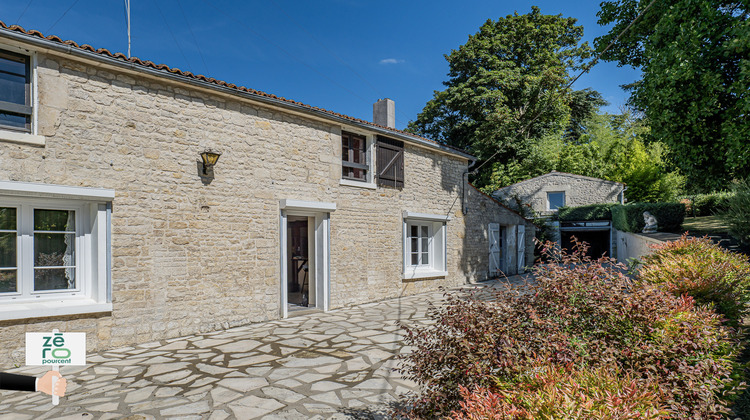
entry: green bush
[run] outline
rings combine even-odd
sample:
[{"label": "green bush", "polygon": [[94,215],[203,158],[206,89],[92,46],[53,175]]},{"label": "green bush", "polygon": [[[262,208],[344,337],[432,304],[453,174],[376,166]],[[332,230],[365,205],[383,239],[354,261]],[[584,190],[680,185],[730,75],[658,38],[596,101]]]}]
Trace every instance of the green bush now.
[{"label": "green bush", "polygon": [[743,256],[726,250],[713,243],[710,239],[690,237],[683,235],[680,239],[652,246],[653,253],[642,257],[643,264],[638,273],[638,280],[659,285],[676,296],[687,294],[693,297],[699,304],[709,304],[719,313],[725,316],[732,326],[737,326],[742,318],[747,314],[750,301],[750,264]]},{"label": "green bush", "polygon": [[750,181],[746,180],[736,182],[733,187],[733,195],[729,200],[727,210],[721,216],[722,220],[728,225],[730,235],[745,245],[750,245]]},{"label": "green bush", "polygon": [[694,217],[709,216],[724,213],[728,209],[730,201],[734,194],[730,192],[713,192],[715,193],[703,194],[699,194],[681,197],[680,203],[681,202],[686,204],[686,214]]},{"label": "green bush", "polygon": [[643,214],[646,211],[650,212],[657,220],[658,230],[662,232],[674,232],[679,230],[684,220],[685,212],[685,205],[682,203],[635,203],[624,205],[618,205],[612,208],[612,217],[613,227],[618,230],[626,232],[641,233],[645,225]]},{"label": "green bush", "polygon": [[[624,267],[607,257],[594,261],[585,256],[586,247],[576,243],[573,255],[564,254],[551,242],[543,249],[550,263],[537,265],[534,270],[535,282],[522,289],[486,291],[484,296],[468,295],[464,292],[447,293],[444,304],[427,312],[435,322],[426,326],[406,327],[406,343],[413,350],[401,357],[401,374],[420,385],[420,391],[403,400],[405,411],[397,414],[413,418],[440,418],[461,409],[461,402],[466,402],[466,390],[488,389],[500,394],[513,389],[521,390],[534,384],[527,379],[539,373],[540,366],[569,372],[582,371],[560,381],[561,386],[572,386],[570,382],[589,381],[584,371],[610,370],[618,379],[605,387],[631,386],[634,380],[638,390],[657,389],[653,410],[665,409],[671,418],[721,418],[739,384],[731,379],[734,357],[742,348],[733,338],[733,330],[723,325],[719,316],[709,308],[696,306],[691,296],[675,296],[660,288],[643,282],[634,282],[624,274]],[[575,409],[578,403],[597,404],[602,400],[582,395],[560,408]],[[515,418],[510,410],[531,409],[530,405],[511,398],[509,411],[496,418]],[[614,405],[611,413],[586,418],[619,418],[610,414],[629,404],[644,400],[639,397],[634,401],[623,402],[623,406]],[[543,392],[526,397],[551,399]]]},{"label": "green bush", "polygon": [[618,204],[616,203],[607,203],[605,204],[596,204],[574,207],[561,207],[558,211],[558,217],[560,221],[578,221],[601,220],[612,220],[612,214],[611,209]]}]

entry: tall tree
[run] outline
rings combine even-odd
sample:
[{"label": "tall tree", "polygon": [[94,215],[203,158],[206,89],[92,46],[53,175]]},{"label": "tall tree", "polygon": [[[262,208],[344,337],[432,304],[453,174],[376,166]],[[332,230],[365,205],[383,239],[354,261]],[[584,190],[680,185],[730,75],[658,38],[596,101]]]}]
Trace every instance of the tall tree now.
[{"label": "tall tree", "polygon": [[463,45],[445,56],[449,64],[448,80],[444,82],[446,90],[436,91],[416,120],[409,123],[409,131],[467,149],[482,161],[493,158],[491,164],[485,165],[477,180],[480,186],[488,186],[493,166],[507,165],[532,152],[533,140],[566,129],[571,121],[571,103],[578,113],[572,116],[581,120],[587,111],[598,107],[585,101],[601,102],[601,96],[592,91],[574,96],[566,86],[570,80],[570,73],[580,68],[582,61],[591,56],[591,49],[586,43],[580,44],[583,31],[574,18],[565,18],[560,15],[543,15],[538,7],[532,7],[531,12],[523,15],[513,14],[495,21],[489,20]]},{"label": "tall tree", "polygon": [[622,182],[627,185],[626,198],[630,201],[647,202],[674,201],[682,191],[684,180],[678,171],[670,171],[670,165],[666,157],[668,150],[664,144],[656,141],[644,142],[650,130],[645,121],[628,112],[619,115],[601,114],[588,119],[580,126],[581,136],[574,141],[570,141],[563,133],[548,135],[534,141],[531,152],[518,161],[500,164],[493,168],[490,185],[508,185],[530,177],[544,174],[554,170]]},{"label": "tall tree", "polygon": [[[632,104],[641,109],[651,122],[652,138],[667,144],[672,152],[672,160],[688,178],[688,187],[695,191],[726,188],[732,178],[744,178],[750,174],[750,2],[742,0],[610,0],[602,3],[598,16],[601,25],[613,25],[609,34],[596,39],[595,46],[600,50],[613,41],[614,46],[603,55],[604,59],[642,69],[643,78],[632,85]],[[644,10],[642,17],[617,41],[617,36]]]}]

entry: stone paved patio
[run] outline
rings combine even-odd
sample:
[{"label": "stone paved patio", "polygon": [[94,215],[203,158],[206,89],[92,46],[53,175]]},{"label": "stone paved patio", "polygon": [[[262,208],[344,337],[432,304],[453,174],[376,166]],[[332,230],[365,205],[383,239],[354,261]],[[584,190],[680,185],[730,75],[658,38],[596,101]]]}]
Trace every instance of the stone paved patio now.
[{"label": "stone paved patio", "polygon": [[[381,418],[397,396],[415,388],[415,384],[402,378],[394,369],[397,365],[396,355],[409,350],[402,345],[403,334],[396,321],[411,325],[428,323],[425,313],[429,302],[439,303],[443,293],[430,293],[246,326],[223,331],[161,341],[89,355],[87,367],[63,367],[61,372],[68,380],[68,396],[61,398],[60,405],[53,408],[49,396],[40,393],[0,392],[0,419],[169,419],[320,419]],[[40,376],[46,368],[18,368],[9,372]],[[511,282],[520,281],[517,275]]]}]

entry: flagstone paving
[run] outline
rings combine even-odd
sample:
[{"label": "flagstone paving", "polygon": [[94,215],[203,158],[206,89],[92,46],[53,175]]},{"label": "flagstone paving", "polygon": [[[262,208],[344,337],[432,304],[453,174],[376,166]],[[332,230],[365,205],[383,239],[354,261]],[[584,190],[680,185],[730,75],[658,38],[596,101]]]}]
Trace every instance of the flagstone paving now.
[{"label": "flagstone paving", "polygon": [[[437,304],[442,300],[442,292],[438,292],[349,307],[324,313],[315,313],[216,332],[167,340],[90,354],[87,367],[62,367],[61,373],[68,379],[68,392],[57,407],[51,405],[51,397],[40,393],[0,391],[0,419],[126,419],[133,420],[160,419],[321,419],[384,418],[389,405],[400,395],[416,388],[416,384],[403,378],[397,371],[397,355],[411,351],[402,344],[403,332],[398,324],[415,325],[429,323],[426,312],[430,302]],[[40,376],[47,368],[17,368],[8,372]],[[513,284],[522,281],[516,276],[510,279]],[[498,286],[494,283],[474,287]]]}]

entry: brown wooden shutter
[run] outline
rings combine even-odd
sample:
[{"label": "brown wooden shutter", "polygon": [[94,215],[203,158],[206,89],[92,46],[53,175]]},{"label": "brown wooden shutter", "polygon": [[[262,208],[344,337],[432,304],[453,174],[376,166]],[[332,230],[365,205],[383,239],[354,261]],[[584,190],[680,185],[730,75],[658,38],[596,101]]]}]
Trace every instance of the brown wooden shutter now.
[{"label": "brown wooden shutter", "polygon": [[404,185],[404,144],[403,142],[380,136],[377,137],[377,183],[381,186],[391,187],[401,189]]}]

